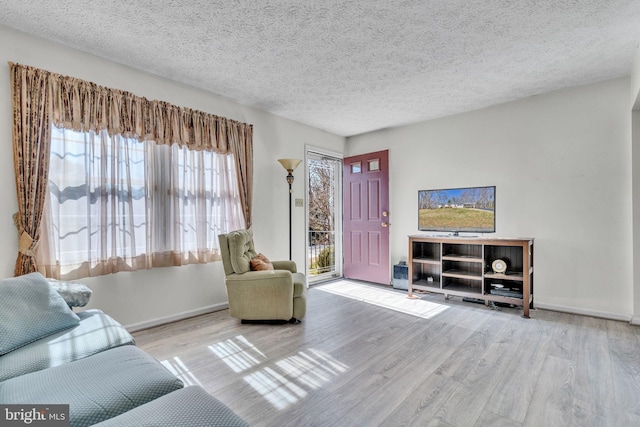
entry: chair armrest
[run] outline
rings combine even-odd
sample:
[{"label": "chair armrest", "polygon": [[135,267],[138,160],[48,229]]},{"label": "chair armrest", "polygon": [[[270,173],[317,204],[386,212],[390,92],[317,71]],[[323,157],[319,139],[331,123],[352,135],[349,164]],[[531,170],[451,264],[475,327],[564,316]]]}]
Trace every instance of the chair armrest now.
[{"label": "chair armrest", "polygon": [[282,261],[272,261],[275,270],[286,270],[292,273],[296,273],[297,271],[297,267],[295,262],[293,261],[288,260],[284,260]]},{"label": "chair armrest", "polygon": [[240,284],[254,284],[259,285],[265,283],[274,283],[283,284],[289,286],[293,286],[293,282],[292,273],[287,270],[265,270],[261,271],[251,271],[241,274],[231,274],[226,276],[226,280],[227,284],[232,285],[237,283]]}]

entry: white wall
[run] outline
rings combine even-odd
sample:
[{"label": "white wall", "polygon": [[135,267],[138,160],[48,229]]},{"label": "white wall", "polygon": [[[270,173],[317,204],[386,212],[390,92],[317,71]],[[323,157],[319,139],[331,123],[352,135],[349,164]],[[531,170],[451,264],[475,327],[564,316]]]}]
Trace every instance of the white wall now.
[{"label": "white wall", "polygon": [[631,78],[630,76],[631,86],[631,102],[634,109],[640,109],[640,44],[636,51],[632,67]]},{"label": "white wall", "polygon": [[634,311],[631,323],[636,325],[640,325],[640,166],[640,128],[640,108],[632,111],[632,162],[634,166],[633,171],[633,253],[633,263],[634,267],[633,274],[633,293]]},{"label": "white wall", "polygon": [[[271,259],[288,259],[288,189],[285,178],[286,172],[277,162],[277,158],[292,157],[303,159],[305,143],[339,152],[343,152],[345,139],[286,119],[235,103],[210,93],[149,74],[0,26],[0,142],[0,222],[0,277],[12,277],[17,252],[17,232],[12,221],[12,215],[17,209],[11,139],[11,108],[8,61],[37,67],[91,81],[104,86],[125,90],[150,99],[157,99],[222,116],[254,125],[254,168],[253,229],[257,248]],[[226,306],[221,262],[212,264],[169,268],[161,268],[131,273],[124,273],[83,280],[94,291],[89,308],[100,308],[126,325],[137,327],[187,314],[193,314],[215,307]],[[294,260],[304,269],[305,208],[294,208],[293,242]],[[304,198],[304,170],[302,165],[295,173],[294,196]]]},{"label": "white wall", "polygon": [[[634,257],[633,262],[634,266],[640,266],[640,166],[640,146],[640,47],[638,47],[633,65],[631,76],[631,90],[632,118],[632,162],[634,166],[633,171],[633,239]],[[634,314],[632,321],[633,324],[640,325],[640,268],[634,268],[634,284],[633,288]]]},{"label": "white wall", "polygon": [[629,320],[633,314],[633,295],[631,154],[630,79],[623,78],[596,84],[563,90],[476,111],[421,123],[348,138],[347,143],[348,156],[390,148],[392,249],[392,262],[407,258],[408,235],[417,233],[417,191],[423,189],[496,185],[497,229],[495,236],[535,237],[534,295],[537,306]]}]

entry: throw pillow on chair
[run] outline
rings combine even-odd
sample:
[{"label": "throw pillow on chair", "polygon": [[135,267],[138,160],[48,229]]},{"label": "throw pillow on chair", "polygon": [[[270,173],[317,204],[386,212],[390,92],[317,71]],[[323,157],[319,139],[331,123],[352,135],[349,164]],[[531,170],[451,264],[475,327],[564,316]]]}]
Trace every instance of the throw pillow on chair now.
[{"label": "throw pillow on chair", "polygon": [[260,253],[250,260],[250,269],[253,271],[274,270],[274,267],[267,257]]}]

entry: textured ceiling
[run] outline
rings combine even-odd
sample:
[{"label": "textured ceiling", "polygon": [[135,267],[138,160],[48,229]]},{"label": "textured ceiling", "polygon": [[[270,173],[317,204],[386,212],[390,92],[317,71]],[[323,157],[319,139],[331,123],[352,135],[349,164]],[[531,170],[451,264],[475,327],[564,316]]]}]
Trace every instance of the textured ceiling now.
[{"label": "textured ceiling", "polygon": [[0,0],[1,24],[230,98],[241,103],[344,136],[348,136],[467,111],[553,90],[628,75],[640,38],[640,0],[383,0],[379,1],[223,0],[58,0],[32,1]]}]

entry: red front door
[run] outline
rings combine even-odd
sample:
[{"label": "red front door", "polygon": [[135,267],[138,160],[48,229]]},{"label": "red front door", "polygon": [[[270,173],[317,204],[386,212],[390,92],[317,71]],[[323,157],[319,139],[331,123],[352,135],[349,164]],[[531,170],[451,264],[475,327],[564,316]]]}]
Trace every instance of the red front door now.
[{"label": "red front door", "polygon": [[389,225],[388,150],[345,158],[343,162],[344,196],[344,212],[343,219],[344,277],[354,279],[390,285]]}]

